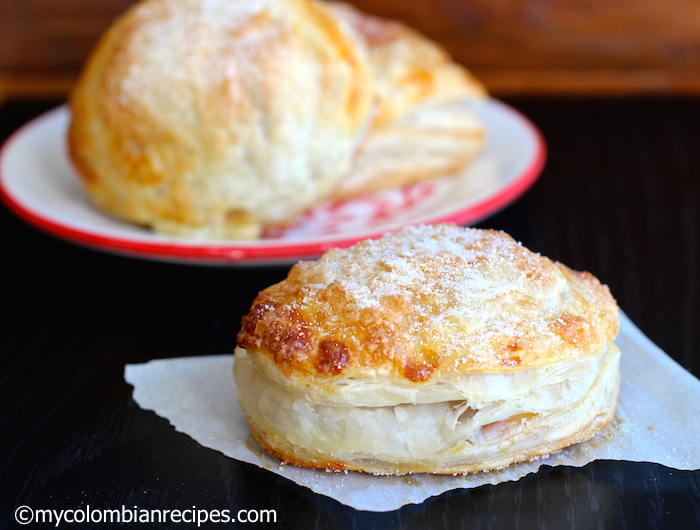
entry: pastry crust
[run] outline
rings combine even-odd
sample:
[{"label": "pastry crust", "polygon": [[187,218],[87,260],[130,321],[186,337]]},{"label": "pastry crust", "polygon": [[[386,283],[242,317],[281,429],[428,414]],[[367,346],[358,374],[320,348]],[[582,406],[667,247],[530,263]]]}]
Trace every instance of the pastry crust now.
[{"label": "pastry crust", "polygon": [[445,174],[466,164],[483,144],[483,131],[466,109],[440,110],[438,104],[479,97],[485,91],[465,69],[455,64],[441,47],[401,24],[365,15],[347,6],[310,0],[144,0],[133,7],[106,32],[89,59],[70,99],[72,119],[68,135],[69,154],[91,199],[98,207],[124,220],[150,227],[163,234],[192,239],[254,239],[268,228],[288,224],[305,210],[328,198],[346,198]]},{"label": "pastry crust", "polygon": [[[279,387],[273,389],[249,366],[244,349],[237,352],[235,371],[237,378],[239,401],[246,412],[246,422],[253,436],[266,450],[286,463],[305,467],[361,471],[379,474],[429,473],[450,474],[500,469],[516,462],[536,460],[568,446],[588,440],[603,429],[613,418],[619,389],[619,350],[612,344],[603,361],[605,365],[593,383],[582,396],[561,392],[562,385],[549,391],[559,400],[534,407],[504,408],[501,401],[482,403],[479,410],[466,405],[478,403],[468,395],[459,400],[437,403],[374,407],[325,406],[279,392]],[[525,397],[512,393],[511,400]]]},{"label": "pastry crust", "polygon": [[370,120],[373,97],[366,49],[346,24],[340,24],[325,4],[308,0],[146,0],[134,6],[106,32],[90,58],[71,97],[72,122],[68,136],[70,154],[93,201],[104,210],[129,221],[150,226],[163,233],[194,238],[257,238],[263,226],[289,219],[320,200],[350,168],[353,154]]},{"label": "pastry crust", "polygon": [[441,46],[402,23],[366,14],[347,4],[333,2],[329,4],[339,19],[349,23],[366,45],[368,51],[375,106],[372,124],[357,151],[350,172],[339,181],[329,198],[337,200],[431,179],[451,174],[465,167],[484,147],[486,136],[485,129],[476,116],[474,106],[488,94],[485,87],[464,67],[454,62]]},{"label": "pastry crust", "polygon": [[268,356],[288,376],[386,377],[414,382],[476,372],[497,371],[511,372],[550,364],[569,358],[597,354],[618,332],[617,308],[609,290],[588,273],[577,272],[530,251],[502,232],[466,229],[446,224],[409,228],[375,241],[364,241],[349,249],[331,249],[318,262],[300,262],[292,268],[286,280],[265,290],[255,300],[238,336],[238,346]]},{"label": "pastry crust", "polygon": [[261,292],[242,323],[234,365],[239,400],[254,437],[268,450],[288,462],[306,466],[362,470],[377,473],[433,472],[454,473],[499,468],[517,461],[531,459],[591,437],[613,418],[619,378],[619,351],[613,342],[619,326],[617,306],[608,289],[589,273],[579,273],[528,250],[503,233],[443,225],[413,227],[343,250],[330,250],[319,261],[296,264],[286,280]]},{"label": "pastry crust", "polygon": [[464,67],[454,62],[445,49],[435,42],[400,22],[366,14],[347,4],[339,2],[328,2],[330,7],[339,19],[349,23],[366,45],[368,49],[376,108],[372,126],[382,126],[425,102],[476,100],[484,98],[487,92],[484,86]]},{"label": "pastry crust", "polygon": [[481,152],[487,139],[485,129],[474,113],[473,101],[464,99],[455,101],[431,100],[420,104],[390,121],[373,125],[356,152],[351,171],[336,184],[329,198],[337,200],[376,192],[391,188],[447,176],[461,170]]}]

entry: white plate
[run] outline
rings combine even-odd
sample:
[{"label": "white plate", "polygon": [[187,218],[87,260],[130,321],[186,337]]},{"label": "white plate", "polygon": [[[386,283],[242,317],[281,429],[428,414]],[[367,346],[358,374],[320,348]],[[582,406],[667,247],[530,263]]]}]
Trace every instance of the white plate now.
[{"label": "white plate", "polygon": [[493,98],[474,108],[487,128],[487,144],[484,152],[462,173],[361,198],[338,202],[324,203],[301,218],[294,226],[256,241],[193,241],[164,236],[113,218],[93,207],[83,190],[67,155],[66,134],[69,121],[69,109],[61,106],[33,120],[14,133],[0,151],[0,193],[8,206],[23,219],[40,229],[69,241],[101,250],[135,257],[200,264],[242,264],[288,262],[319,255],[329,248],[349,246],[360,240],[377,237],[411,224],[428,224],[437,222],[474,223],[495,213],[515,200],[533,184],[542,170],[546,156],[545,143],[537,128],[517,111]]}]

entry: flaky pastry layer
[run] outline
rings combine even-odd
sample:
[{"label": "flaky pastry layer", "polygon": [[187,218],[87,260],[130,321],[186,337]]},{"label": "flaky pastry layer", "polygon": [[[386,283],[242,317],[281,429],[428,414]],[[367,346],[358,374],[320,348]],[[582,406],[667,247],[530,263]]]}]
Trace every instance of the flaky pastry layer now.
[{"label": "flaky pastry layer", "polygon": [[253,436],[270,452],[292,464],[393,474],[414,472],[459,473],[494,469],[538,457],[591,437],[613,418],[619,383],[619,351],[613,341],[619,326],[617,306],[608,289],[590,274],[577,272],[526,249],[504,233],[442,225],[409,227],[374,241],[364,241],[349,249],[333,249],[316,262],[302,262],[293,267],[287,279],[261,292],[242,324],[234,364],[238,398]]},{"label": "flaky pastry layer", "polygon": [[[611,341],[593,360],[586,371],[575,365],[558,367],[559,377],[551,378],[551,372],[538,368],[530,376],[530,388],[518,384],[518,372],[508,375],[481,373],[473,381],[477,394],[469,395],[470,385],[466,385],[460,400],[417,403],[407,402],[396,404],[392,398],[387,405],[366,406],[313,401],[301,389],[289,389],[269,380],[244,350],[237,349],[234,366],[238,398],[253,436],[268,451],[289,463],[311,467],[358,470],[383,474],[395,474],[419,472],[444,473],[463,473],[501,468],[515,462],[533,459],[590,438],[613,418],[619,385],[619,350]],[[477,389],[499,388],[503,394],[489,403]]]},{"label": "flaky pastry layer", "polygon": [[455,101],[430,101],[420,104],[394,119],[371,128],[356,152],[351,170],[336,185],[329,198],[340,199],[376,192],[390,188],[450,175],[464,168],[483,150],[486,139],[486,130],[476,116],[473,100],[462,98]]},{"label": "flaky pastry layer", "polygon": [[346,3],[328,2],[329,6],[340,21],[347,22],[366,46],[368,51],[375,103],[373,127],[384,125],[426,102],[447,102],[467,99],[476,100],[484,98],[487,94],[486,88],[464,67],[454,62],[444,48],[401,22],[367,14]]}]

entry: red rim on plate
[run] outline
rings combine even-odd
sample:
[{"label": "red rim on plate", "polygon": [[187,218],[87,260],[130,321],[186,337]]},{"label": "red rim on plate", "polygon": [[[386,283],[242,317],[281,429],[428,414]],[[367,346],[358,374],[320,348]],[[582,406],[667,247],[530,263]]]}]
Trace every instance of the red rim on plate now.
[{"label": "red rim on plate", "polygon": [[[8,188],[4,171],[6,158],[20,140],[34,132],[50,114],[59,109],[54,109],[24,125],[7,140],[0,151],[0,195],[9,208],[22,219],[41,230],[68,241],[105,251],[135,257],[187,263],[214,264],[237,264],[272,263],[314,257],[333,247],[348,247],[361,240],[381,237],[388,229],[367,230],[347,235],[342,233],[304,240],[269,239],[250,242],[208,242],[204,243],[188,241],[146,241],[135,238],[113,236],[94,230],[73,227],[27,205]],[[478,202],[447,214],[425,217],[420,219],[421,224],[448,222],[459,224],[472,224],[494,214],[512,203],[534,184],[543,169],[546,158],[546,145],[540,131],[524,116],[513,108],[495,100],[489,100],[499,112],[518,125],[529,138],[534,148],[524,169],[514,178]],[[410,223],[391,228],[398,229]]]}]

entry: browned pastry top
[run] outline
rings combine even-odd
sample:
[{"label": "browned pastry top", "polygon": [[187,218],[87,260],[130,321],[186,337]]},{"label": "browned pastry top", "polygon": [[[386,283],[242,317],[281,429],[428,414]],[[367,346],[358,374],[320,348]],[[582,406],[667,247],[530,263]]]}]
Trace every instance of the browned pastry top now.
[{"label": "browned pastry top", "polygon": [[465,373],[510,372],[547,365],[576,357],[598,354],[617,333],[619,325],[617,304],[606,287],[589,273],[575,271],[527,249],[502,232],[465,229],[447,224],[408,228],[375,241],[365,241],[349,249],[328,251],[318,262],[300,262],[292,268],[287,279],[258,294],[238,336],[238,346],[268,356],[286,374],[344,378],[378,376],[409,382],[434,381]]}]

